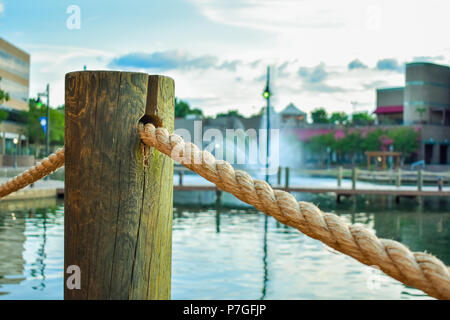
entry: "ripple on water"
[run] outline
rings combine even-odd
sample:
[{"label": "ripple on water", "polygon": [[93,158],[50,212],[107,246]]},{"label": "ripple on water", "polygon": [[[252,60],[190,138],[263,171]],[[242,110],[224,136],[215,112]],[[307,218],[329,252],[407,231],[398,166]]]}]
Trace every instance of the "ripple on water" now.
[{"label": "ripple on water", "polygon": [[[282,225],[272,218],[250,209],[204,208],[183,208],[175,207],[173,220],[172,299],[404,299],[431,299],[419,290],[407,287],[395,280],[375,271],[305,235],[295,229]],[[62,291],[63,273],[64,210],[61,205],[47,209],[35,209],[31,211],[0,211],[0,299],[60,299],[64,296]],[[378,236],[393,239],[399,239],[414,251],[428,250],[450,265],[450,233],[449,229],[450,211],[446,209],[434,212],[427,208],[427,214],[412,212],[410,207],[403,210],[399,207],[396,211],[383,209],[377,201],[364,202],[355,206],[344,203],[338,208],[333,198],[320,196],[311,201],[319,203],[322,210],[340,212],[342,218],[351,223],[360,223],[376,231]]]}]

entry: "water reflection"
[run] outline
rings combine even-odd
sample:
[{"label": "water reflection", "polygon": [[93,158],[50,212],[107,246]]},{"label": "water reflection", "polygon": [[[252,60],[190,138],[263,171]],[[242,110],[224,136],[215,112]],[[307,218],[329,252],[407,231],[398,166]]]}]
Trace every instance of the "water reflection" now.
[{"label": "water reflection", "polygon": [[55,199],[40,199],[40,200],[0,202],[0,295],[7,299],[19,299],[62,298],[62,288],[61,284],[63,263],[63,213],[62,204]]},{"label": "water reflection", "polygon": [[268,279],[268,274],[267,253],[268,253],[267,246],[267,236],[268,218],[269,218],[266,214],[264,217],[264,229],[263,233],[264,237],[263,242],[263,268],[264,272],[262,290],[262,294],[260,300],[264,300],[266,296],[267,285]]},{"label": "water reflection", "polygon": [[25,260],[23,258],[23,245],[26,240],[25,233],[25,229],[23,213],[19,212],[9,212],[9,214],[0,214],[0,255],[1,253],[0,262],[0,295],[4,295],[10,293],[1,289],[3,285],[16,285],[21,283],[26,278],[23,276]]},{"label": "water reflection", "polygon": [[[38,240],[40,243],[39,247],[36,253],[36,258],[34,264],[33,262],[30,274],[34,278],[40,279],[38,285],[32,286],[33,289],[41,291],[45,289],[45,284],[46,276],[45,271],[46,263],[45,265],[46,254],[45,252],[47,240],[47,215],[45,209],[41,209],[40,216],[41,214],[42,226],[36,225],[36,227],[41,229],[42,231],[41,239]],[[32,216],[36,216],[32,212],[32,210],[30,210]],[[39,224],[39,222],[36,223]]]},{"label": "water reflection", "polygon": [[[215,206],[203,208],[174,207],[173,239],[172,299],[424,299],[428,297],[418,290],[410,288],[347,257],[285,225],[252,209],[235,209]],[[46,201],[0,202],[0,295],[2,299],[63,299],[63,237],[64,221],[62,204],[52,199]],[[302,200],[312,201],[325,211],[338,213],[341,217],[352,223],[360,223],[374,230],[379,237],[398,240],[415,251],[428,251],[450,266],[450,202],[434,199],[425,199],[420,207],[414,199],[402,199],[400,205],[388,197],[362,197],[355,199],[346,199],[337,205],[334,197],[323,195],[301,195]]]}]

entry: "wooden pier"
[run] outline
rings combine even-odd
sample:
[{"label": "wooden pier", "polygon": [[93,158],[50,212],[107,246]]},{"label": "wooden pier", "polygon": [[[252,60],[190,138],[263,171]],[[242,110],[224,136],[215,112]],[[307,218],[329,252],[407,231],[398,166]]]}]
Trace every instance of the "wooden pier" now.
[{"label": "wooden pier", "polygon": [[[425,191],[392,189],[359,189],[337,188],[324,187],[322,188],[316,188],[297,186],[283,187],[285,186],[272,186],[276,189],[283,190],[289,192],[318,193],[334,193],[337,195],[351,196],[352,195],[388,195],[409,197],[428,196],[437,196],[450,197],[450,191]],[[212,191],[219,190],[216,186],[204,185],[174,185],[174,191]]]}]

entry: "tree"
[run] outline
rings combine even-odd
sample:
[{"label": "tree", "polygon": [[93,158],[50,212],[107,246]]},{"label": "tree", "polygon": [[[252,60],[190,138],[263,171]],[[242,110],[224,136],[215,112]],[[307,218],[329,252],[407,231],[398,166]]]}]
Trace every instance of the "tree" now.
[{"label": "tree", "polygon": [[421,121],[421,123],[424,123],[423,116],[427,109],[426,107],[417,107],[416,110],[417,113],[419,113]]},{"label": "tree", "polygon": [[382,129],[376,129],[369,132],[368,131],[366,135],[362,140],[360,145],[361,147],[361,151],[379,151],[381,148],[381,137],[382,137],[384,133]]},{"label": "tree", "polygon": [[[0,105],[4,103],[2,102],[9,101],[10,99],[10,97],[8,93],[4,91],[0,88]],[[1,122],[6,119],[7,119],[8,115],[8,114],[6,111],[2,110],[0,110],[0,122]],[[0,76],[0,83],[2,78]]]},{"label": "tree", "polygon": [[333,149],[334,145],[335,142],[333,133],[327,133],[329,134],[324,134],[316,135],[310,138],[308,142],[306,144],[307,148],[313,153],[315,154],[319,154],[321,163],[322,162],[326,162],[325,161],[327,154],[327,148],[329,148]]},{"label": "tree", "polygon": [[[8,93],[3,90],[0,87],[0,104],[1,104],[6,101],[9,101],[10,98]],[[0,83],[2,78],[0,76]]]},{"label": "tree", "polygon": [[347,123],[348,119],[348,115],[344,112],[333,112],[331,115],[329,120],[331,123],[338,124],[342,125]]},{"label": "tree", "polygon": [[180,117],[185,118],[187,115],[192,114],[196,115],[203,116],[203,114],[202,110],[195,108],[197,109],[191,109],[188,103],[184,101],[177,98],[175,98],[175,117]]},{"label": "tree", "polygon": [[315,124],[322,123],[329,123],[329,121],[327,113],[325,109],[323,108],[319,108],[317,109],[316,109],[311,112],[311,116],[313,123],[317,123]]},{"label": "tree", "polygon": [[219,112],[216,116],[216,118],[223,117],[229,117],[233,116],[236,117],[240,117],[242,118],[245,117],[241,114],[240,114],[238,110],[229,110],[228,112],[220,113]]},{"label": "tree", "polygon": [[[34,99],[29,99],[29,110],[25,114],[27,122],[28,135],[31,143],[38,145],[45,145],[45,133],[40,123],[40,117],[46,117],[46,105],[39,107]],[[49,139],[50,145],[56,146],[60,146],[64,144],[64,106],[61,106],[55,109],[51,108],[49,109],[50,135]]]},{"label": "tree", "polygon": [[355,156],[357,152],[361,151],[361,146],[362,140],[361,133],[357,131],[353,131],[351,132],[347,130],[344,137],[340,139],[336,139],[336,135],[335,138],[334,149],[339,152],[343,154],[349,154],[351,158],[352,162],[353,165],[355,161]]},{"label": "tree", "polygon": [[259,117],[264,115],[266,111],[265,112],[266,108],[267,107],[261,107],[259,111],[256,113],[250,116],[251,117]]},{"label": "tree", "polygon": [[355,125],[371,125],[373,124],[375,120],[374,116],[373,116],[366,111],[362,112],[352,113],[352,124]]},{"label": "tree", "polygon": [[393,147],[395,151],[402,152],[401,158],[403,162],[406,157],[410,156],[411,153],[416,152],[419,146],[419,133],[412,128],[408,127],[400,127],[398,128],[389,129],[386,134],[393,140]]}]

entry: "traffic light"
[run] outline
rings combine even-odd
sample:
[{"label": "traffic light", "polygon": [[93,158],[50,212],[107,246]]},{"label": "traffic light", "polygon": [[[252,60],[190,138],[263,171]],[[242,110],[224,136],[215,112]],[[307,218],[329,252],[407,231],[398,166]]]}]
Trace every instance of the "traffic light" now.
[{"label": "traffic light", "polygon": [[263,93],[263,97],[266,99],[267,99],[269,98],[271,94],[269,89],[267,86]]},{"label": "traffic light", "polygon": [[36,101],[36,106],[38,109],[41,108],[42,104],[42,102],[39,96],[38,99]]}]

